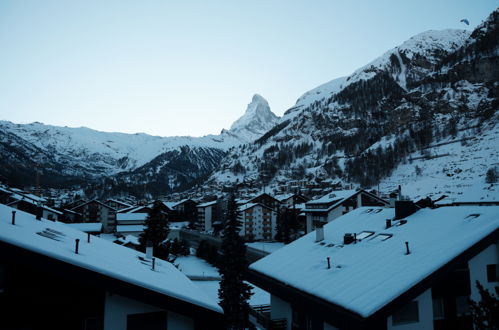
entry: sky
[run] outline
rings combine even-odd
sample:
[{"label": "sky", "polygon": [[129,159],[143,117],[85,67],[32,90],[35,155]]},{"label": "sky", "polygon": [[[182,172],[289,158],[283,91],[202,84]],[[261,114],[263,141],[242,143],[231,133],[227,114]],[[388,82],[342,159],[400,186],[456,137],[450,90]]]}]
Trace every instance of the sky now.
[{"label": "sky", "polygon": [[[242,116],[254,93],[258,93],[267,99],[273,112],[280,116],[305,92],[335,78],[347,75],[414,35],[427,30],[453,28],[472,29],[497,8],[497,2],[488,0],[348,1],[302,0],[202,1],[190,0],[104,1],[0,0],[0,119],[21,123],[40,122],[51,125],[77,127],[84,126],[103,131],[132,133],[141,132],[161,136],[217,134]],[[470,20],[470,27],[459,21],[463,18]]]}]

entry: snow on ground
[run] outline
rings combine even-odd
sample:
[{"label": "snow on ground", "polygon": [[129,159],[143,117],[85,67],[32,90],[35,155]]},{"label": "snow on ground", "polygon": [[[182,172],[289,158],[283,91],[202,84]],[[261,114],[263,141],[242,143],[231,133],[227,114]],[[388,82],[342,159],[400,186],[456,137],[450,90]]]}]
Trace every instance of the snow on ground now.
[{"label": "snow on ground", "polygon": [[[249,303],[251,306],[260,305],[270,305],[270,294],[263,290],[248,283],[252,288],[252,292],[254,293],[251,297]],[[209,297],[218,301],[218,297],[219,281],[194,281],[194,283],[200,287]]]},{"label": "snow on ground", "polygon": [[[178,266],[179,270],[189,277],[201,277],[205,276],[210,277],[219,277],[218,269],[208,263],[204,260],[193,255],[189,256],[182,256],[177,258],[175,262]],[[195,280],[192,282],[202,289],[208,296],[217,301],[219,301],[218,297],[219,281],[217,280]],[[263,290],[248,283],[252,286],[254,294],[252,296],[250,300],[250,305],[259,305],[270,304],[270,294]]]},{"label": "snow on ground", "polygon": [[188,276],[202,276],[215,277],[219,277],[218,269],[210,264],[204,260],[192,255],[190,256],[179,256],[174,263],[178,265],[178,269]]},{"label": "snow on ground", "polygon": [[[422,154],[412,154],[413,160],[398,166],[389,178],[382,180],[380,187],[380,191],[393,191],[401,184],[403,194],[413,199],[423,198],[427,196],[437,198],[443,195],[458,199],[463,195],[474,200],[489,199],[491,194],[497,196],[497,188],[485,182],[485,175],[488,169],[493,166],[499,166],[499,125],[484,131],[479,135],[473,134],[471,130],[466,131],[456,139],[437,142],[437,146],[425,150],[430,159],[424,159]],[[421,170],[420,174],[416,174],[416,166]],[[447,142],[452,142],[447,144],[439,145]]]},{"label": "snow on ground", "polygon": [[283,247],[285,244],[281,242],[254,242],[250,243],[246,243],[247,246],[261,251],[272,253]]}]

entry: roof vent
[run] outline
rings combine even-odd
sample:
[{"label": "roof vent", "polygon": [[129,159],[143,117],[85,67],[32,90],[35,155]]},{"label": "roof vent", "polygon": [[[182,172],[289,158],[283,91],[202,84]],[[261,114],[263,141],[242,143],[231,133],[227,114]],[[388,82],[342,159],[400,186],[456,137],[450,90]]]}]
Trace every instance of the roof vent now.
[{"label": "roof vent", "polygon": [[316,238],[315,242],[319,242],[324,240],[324,229],[321,225],[321,227],[317,227],[316,230]]},{"label": "roof vent", "polygon": [[353,243],[355,239],[354,236],[354,234],[350,233],[346,233],[344,236],[344,243],[345,245]]}]

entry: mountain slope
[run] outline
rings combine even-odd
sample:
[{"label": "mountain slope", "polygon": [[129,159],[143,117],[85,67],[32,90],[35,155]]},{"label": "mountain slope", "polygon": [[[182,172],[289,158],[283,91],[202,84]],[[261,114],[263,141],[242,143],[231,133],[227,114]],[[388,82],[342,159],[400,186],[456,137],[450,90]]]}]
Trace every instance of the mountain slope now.
[{"label": "mountain slope", "polygon": [[210,135],[198,138],[190,137],[165,137],[153,136],[142,133],[132,134],[102,132],[83,127],[79,128],[59,127],[39,123],[25,124],[16,124],[6,121],[0,121],[0,149],[2,156],[0,163],[0,178],[4,181],[18,185],[34,185],[35,166],[39,166],[43,174],[42,185],[64,187],[74,184],[84,184],[91,181],[106,182],[108,189],[121,191],[140,186],[142,193],[144,184],[157,193],[165,193],[188,187],[189,183],[197,181],[209,174],[216,168],[228,149],[258,137],[277,117],[271,112],[267,102],[260,95],[255,95],[246,112],[233,126],[229,131],[224,130],[220,135]]},{"label": "mountain slope", "polygon": [[[417,35],[346,77],[339,78],[313,89],[299,98],[295,106],[288,110],[277,125],[255,142],[236,147],[225,157],[220,170],[212,175],[208,184],[230,184],[243,182],[252,185],[286,186],[295,179],[320,185],[329,182],[353,182],[365,187],[376,186],[382,179],[387,180],[401,164],[424,153],[427,159],[433,145],[452,139],[463,138],[464,134],[483,134],[494,131],[497,122],[498,98],[498,65],[497,10],[485,22],[472,32],[460,30],[428,31]],[[485,167],[494,166],[495,158],[483,159]],[[498,143],[493,143],[490,147],[496,152]],[[496,133],[490,133],[493,141],[497,141]]]}]

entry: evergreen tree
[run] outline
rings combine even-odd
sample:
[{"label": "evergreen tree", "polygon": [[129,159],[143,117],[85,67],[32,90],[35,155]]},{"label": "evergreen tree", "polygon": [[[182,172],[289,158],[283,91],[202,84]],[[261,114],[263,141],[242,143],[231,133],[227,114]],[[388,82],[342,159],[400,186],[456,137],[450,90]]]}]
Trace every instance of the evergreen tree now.
[{"label": "evergreen tree", "polygon": [[140,246],[144,250],[148,243],[153,247],[155,256],[166,259],[168,258],[168,252],[165,243],[170,230],[167,214],[162,211],[161,202],[159,201],[155,201],[152,208],[145,221],[145,227],[144,232],[140,234],[139,238]]},{"label": "evergreen tree", "polygon": [[251,295],[251,288],[243,279],[243,275],[247,267],[246,255],[246,247],[244,241],[239,235],[241,225],[237,217],[237,207],[234,194],[232,195],[228,204],[226,225],[223,231],[223,239],[221,247],[221,254],[219,260],[219,271],[221,278],[220,287],[218,293],[221,301],[220,304],[223,309],[228,329],[244,329],[248,324],[248,313],[249,307],[248,300]]},{"label": "evergreen tree", "polygon": [[486,289],[476,280],[476,285],[480,294],[481,300],[477,302],[469,299],[470,306],[474,327],[474,329],[483,330],[487,329],[490,330],[495,330],[499,329],[499,286],[495,287],[496,295],[492,294]]},{"label": "evergreen tree", "polygon": [[488,169],[486,173],[486,182],[489,183],[497,183],[498,179],[498,172],[496,167],[492,167]]}]

